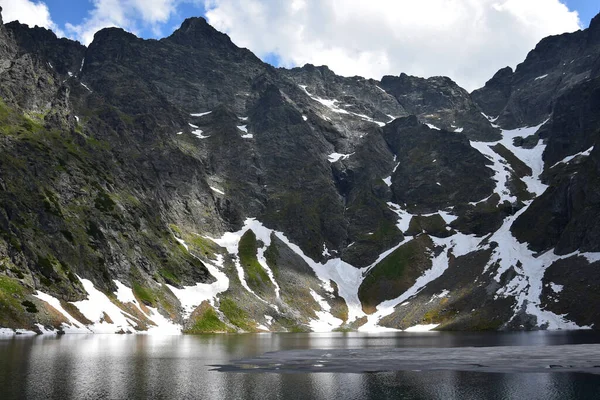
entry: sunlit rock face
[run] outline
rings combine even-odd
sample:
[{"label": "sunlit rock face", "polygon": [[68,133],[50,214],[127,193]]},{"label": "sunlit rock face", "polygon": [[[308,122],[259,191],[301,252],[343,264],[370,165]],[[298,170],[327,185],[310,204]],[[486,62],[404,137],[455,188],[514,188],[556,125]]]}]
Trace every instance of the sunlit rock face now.
[{"label": "sunlit rock face", "polygon": [[598,18],[584,31],[544,39],[515,70],[501,69],[484,87],[470,94],[447,77],[418,78],[402,74],[378,80],[340,77],[324,65],[280,70],[268,65],[199,18],[191,18],[168,38],[146,41],[118,28],[100,30],[89,47],[15,22],[0,28],[0,327],[36,332],[125,332],[173,333],[419,329],[475,330],[596,328],[599,281],[592,272],[600,259],[598,156],[600,63],[596,60],[600,42]]}]

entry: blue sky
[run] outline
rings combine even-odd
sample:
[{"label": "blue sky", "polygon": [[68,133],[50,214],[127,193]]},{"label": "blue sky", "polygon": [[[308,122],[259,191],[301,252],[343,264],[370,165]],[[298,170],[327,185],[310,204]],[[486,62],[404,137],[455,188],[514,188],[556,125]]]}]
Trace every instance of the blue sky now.
[{"label": "blue sky", "polygon": [[397,75],[401,72],[424,77],[439,75],[450,76],[468,90],[479,87],[499,69],[508,65],[515,67],[542,38],[587,27],[592,17],[600,11],[600,2],[595,0],[419,0],[134,0],[0,0],[5,22],[17,19],[24,23],[50,28],[58,34],[89,44],[98,30],[110,26],[118,26],[144,38],[159,38],[168,36],[189,16],[205,16],[215,28],[228,34],[238,46],[248,48],[265,61],[278,66],[292,67],[309,63],[328,66],[338,74],[346,76],[358,75],[378,79],[387,74]]},{"label": "blue sky", "polygon": [[[53,20],[59,27],[64,28],[66,23],[77,24],[85,19],[94,7],[92,0],[43,0],[50,11]],[[196,16],[205,16],[205,10],[202,2],[183,2],[178,5],[174,14],[165,22],[160,24],[160,34],[153,30],[148,26],[141,26],[137,33],[142,37],[147,38],[154,38],[164,36],[168,36],[174,28],[179,26],[185,18]],[[567,5],[570,10],[579,12],[582,27],[586,28],[593,17],[600,12],[600,1],[594,0],[563,0],[562,2]],[[269,54],[268,58],[274,61],[279,58],[274,54]]]}]

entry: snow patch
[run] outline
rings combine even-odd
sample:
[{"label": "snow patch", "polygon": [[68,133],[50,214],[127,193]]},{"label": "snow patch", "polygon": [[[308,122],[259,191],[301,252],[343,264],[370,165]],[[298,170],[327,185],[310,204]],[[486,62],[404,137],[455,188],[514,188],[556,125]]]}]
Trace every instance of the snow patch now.
[{"label": "snow patch", "polygon": [[347,159],[355,153],[347,154],[334,153],[336,152],[332,153],[328,156],[328,158],[329,162],[334,163],[340,160],[345,160]]},{"label": "snow patch", "polygon": [[204,116],[212,113],[212,111],[206,111],[208,112],[195,113],[189,114],[193,117],[202,117]]},{"label": "snow patch", "polygon": [[[242,237],[248,230],[252,230],[256,236],[257,240],[263,241],[263,246],[257,250],[257,258],[259,263],[263,268],[269,277],[275,288],[276,297],[279,298],[280,294],[280,287],[276,281],[272,271],[268,265],[264,254],[271,243],[271,234],[273,231],[267,228],[254,218],[247,218],[241,230],[236,232],[227,232],[220,238],[208,238],[220,246],[226,248],[229,254],[237,256],[239,249],[239,243]],[[245,273],[241,265],[238,257],[236,257],[235,262],[237,272],[242,286],[260,300],[267,302],[259,296],[249,287],[245,278]]]},{"label": "snow patch", "polygon": [[559,165],[560,164],[567,164],[574,159],[578,157],[588,157],[591,153],[593,150],[595,146],[591,147],[585,151],[569,156],[566,157],[562,160],[553,165],[551,168],[553,168]]},{"label": "snow patch", "polygon": [[564,287],[563,285],[559,285],[554,283],[550,283],[550,286],[553,291],[554,292],[558,294],[559,293],[564,289]]},{"label": "snow patch", "polygon": [[427,332],[431,331],[436,328],[440,324],[430,324],[428,325],[416,325],[412,327],[406,329],[405,332]]},{"label": "snow patch", "polygon": [[40,291],[36,291],[38,292],[33,296],[47,303],[55,309],[65,317],[69,322],[73,326],[69,327],[65,326],[65,330],[72,330],[68,328],[74,328],[73,331],[77,331],[79,330],[86,334],[91,332],[83,324],[78,321],[73,317],[63,308],[58,299],[50,295],[44,293]]},{"label": "snow patch", "polygon": [[203,135],[203,131],[199,129],[197,129],[191,132],[191,133],[199,139],[206,139],[211,137],[209,136],[205,136]]},{"label": "snow patch", "polygon": [[210,186],[210,189],[215,192],[222,195],[225,195],[225,193],[217,188],[216,188],[212,186]]},{"label": "snow patch", "polygon": [[544,74],[546,75],[539,76],[534,79],[535,81],[543,79],[547,77],[548,75],[549,74]]},{"label": "snow patch", "polygon": [[317,293],[312,289],[310,289],[310,293],[314,300],[320,305],[321,311],[314,311],[318,318],[315,320],[311,320],[309,324],[313,332],[330,332],[337,327],[339,327],[344,322],[340,319],[333,317],[331,313],[331,306]]}]

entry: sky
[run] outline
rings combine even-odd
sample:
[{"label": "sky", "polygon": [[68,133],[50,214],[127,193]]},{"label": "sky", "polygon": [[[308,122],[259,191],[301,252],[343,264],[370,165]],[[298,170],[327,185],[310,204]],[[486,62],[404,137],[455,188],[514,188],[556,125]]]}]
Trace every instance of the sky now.
[{"label": "sky", "polygon": [[217,29],[228,34],[238,46],[248,48],[265,61],[277,66],[292,67],[309,63],[328,66],[338,74],[346,76],[358,75],[378,79],[385,75],[398,75],[402,72],[425,77],[440,75],[449,76],[470,91],[480,87],[499,69],[508,65],[514,68],[543,37],[586,28],[593,16],[600,12],[600,1],[595,0],[277,0],[0,0],[5,23],[14,20],[51,29],[58,35],[77,40],[87,45],[93,40],[93,34],[103,27],[118,26],[144,38],[160,38],[170,35],[189,16],[203,16]]}]

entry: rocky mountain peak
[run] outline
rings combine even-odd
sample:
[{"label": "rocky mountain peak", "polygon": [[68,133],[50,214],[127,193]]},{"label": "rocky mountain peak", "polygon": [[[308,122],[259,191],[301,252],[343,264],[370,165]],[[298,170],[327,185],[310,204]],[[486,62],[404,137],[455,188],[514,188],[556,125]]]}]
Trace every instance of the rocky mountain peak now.
[{"label": "rocky mountain peak", "polygon": [[86,47],[76,41],[65,38],[58,38],[55,33],[48,29],[36,26],[32,28],[25,24],[21,24],[16,20],[5,25],[6,29],[16,42],[22,53],[34,54],[39,58],[48,62],[60,75],[75,74],[81,69],[81,62],[85,54]]},{"label": "rocky mountain peak", "polygon": [[93,42],[90,45],[90,47],[95,44],[103,44],[107,42],[124,42],[131,41],[140,40],[138,37],[131,33],[124,30],[125,29],[114,27],[110,27],[108,28],[104,28],[95,33]]},{"label": "rocky mountain peak", "polygon": [[202,17],[193,17],[185,20],[180,27],[169,37],[166,40],[172,41],[182,45],[198,48],[210,47],[215,48],[220,48],[224,50],[239,49],[231,40],[229,36],[216,30]]}]

